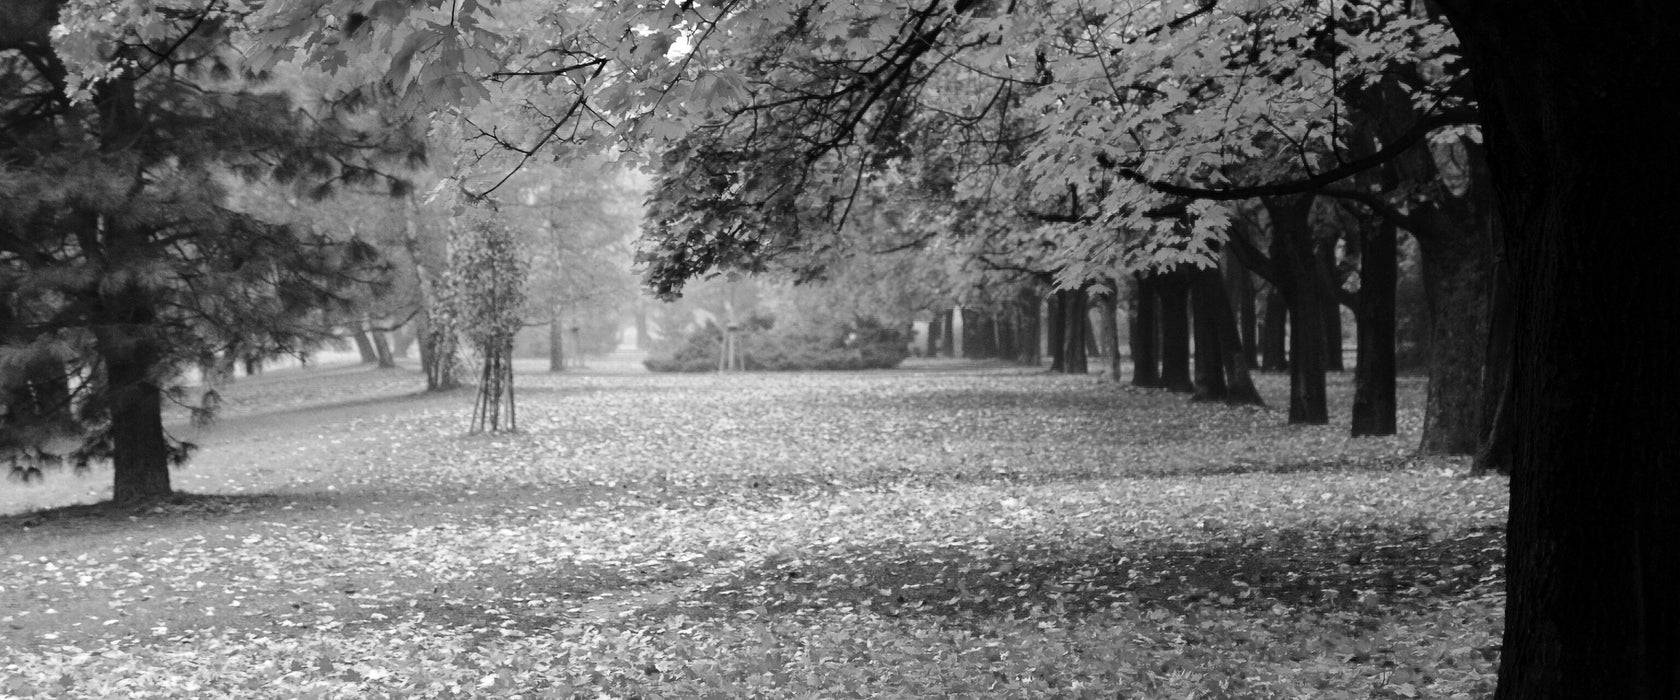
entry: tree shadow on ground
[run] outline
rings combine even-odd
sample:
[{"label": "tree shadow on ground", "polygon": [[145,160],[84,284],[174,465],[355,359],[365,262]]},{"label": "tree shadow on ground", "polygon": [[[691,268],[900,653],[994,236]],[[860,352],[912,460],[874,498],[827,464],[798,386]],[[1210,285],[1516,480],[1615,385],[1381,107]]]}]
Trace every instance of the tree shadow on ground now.
[{"label": "tree shadow on ground", "polygon": [[179,492],[165,498],[123,504],[107,501],[58,507],[0,516],[0,533],[19,530],[58,531],[78,535],[101,529],[126,527],[137,521],[156,520],[209,519],[260,512],[305,501],[326,501],[327,497],[295,494],[199,494]]},{"label": "tree shadow on ground", "polygon": [[1019,616],[1051,612],[1076,618],[1122,604],[1181,610],[1196,603],[1266,611],[1281,604],[1296,609],[1332,609],[1377,602],[1396,607],[1428,607],[1436,601],[1502,590],[1503,528],[1487,528],[1442,534],[1422,526],[1375,526],[1324,530],[1287,529],[1219,535],[1203,541],[1157,540],[1065,549],[1052,542],[981,549],[952,547],[922,550],[853,548],[830,553],[774,559],[648,614],[682,614],[690,618],[728,617],[749,609],[773,616],[814,609],[871,611],[891,616]]}]

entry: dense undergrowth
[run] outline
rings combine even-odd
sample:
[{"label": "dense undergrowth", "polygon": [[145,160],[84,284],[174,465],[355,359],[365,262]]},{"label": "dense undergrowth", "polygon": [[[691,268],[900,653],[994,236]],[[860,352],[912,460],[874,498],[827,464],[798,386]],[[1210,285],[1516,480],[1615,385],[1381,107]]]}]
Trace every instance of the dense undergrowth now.
[{"label": "dense undergrowth", "polygon": [[[1456,464],[1412,460],[1420,386],[1406,384],[1402,436],[1349,441],[1338,427],[1287,427],[1279,410],[1191,404],[1179,396],[1009,368],[920,362],[919,369],[855,374],[519,376],[523,434],[465,437],[467,398],[389,396],[392,372],[343,372],[332,381],[265,382],[233,387],[287,410],[229,417],[188,470],[202,496],[131,512],[89,506],[0,517],[0,697],[910,697],[1301,698],[1484,697],[1492,688],[1502,603],[1503,482],[1462,478]],[[1279,377],[1264,377],[1262,390],[1281,400]]]}]

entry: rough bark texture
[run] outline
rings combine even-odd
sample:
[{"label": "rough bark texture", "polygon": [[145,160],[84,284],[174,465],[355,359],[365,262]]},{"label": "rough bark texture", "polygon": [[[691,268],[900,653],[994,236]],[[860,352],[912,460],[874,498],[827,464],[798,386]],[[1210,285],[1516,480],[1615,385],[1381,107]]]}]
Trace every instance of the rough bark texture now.
[{"label": "rough bark texture", "polygon": [[1194,390],[1191,374],[1190,361],[1189,288],[1186,271],[1175,270],[1168,273],[1156,275],[1160,311],[1159,324],[1162,338],[1161,355],[1162,362],[1161,385],[1171,391],[1189,393]]},{"label": "rough bark texture", "polygon": [[1680,136],[1663,98],[1680,90],[1680,3],[1447,2],[1473,75],[1512,275],[1515,315],[1511,419],[1517,430],[1508,532],[1507,609],[1497,700],[1601,699],[1670,700],[1680,696],[1680,543],[1680,429],[1680,403],[1673,398],[1680,376],[1673,354],[1680,343],[1680,277],[1673,268],[1680,253],[1672,212],[1675,183],[1680,181]]},{"label": "rough bark texture", "polygon": [[1133,372],[1132,385],[1140,387],[1161,387],[1160,367],[1156,349],[1158,334],[1158,309],[1157,282],[1153,276],[1140,273],[1133,276],[1132,308],[1128,315],[1130,324],[1129,335]]},{"label": "rough bark texture", "polygon": [[1322,325],[1325,290],[1317,275],[1310,215],[1313,197],[1309,195],[1267,198],[1264,203],[1271,218],[1273,229],[1271,258],[1273,262],[1277,284],[1289,307],[1289,366],[1291,385],[1288,421],[1293,424],[1328,424],[1328,414],[1324,359],[1326,347]]},{"label": "rough bark texture", "polygon": [[1486,349],[1486,313],[1489,241],[1479,232],[1444,224],[1427,237],[1418,237],[1429,322],[1428,389],[1420,450],[1427,454],[1470,455],[1476,452],[1482,435],[1481,401],[1483,360]]},{"label": "rough bark texture", "polygon": [[1354,396],[1352,404],[1351,434],[1356,437],[1394,435],[1397,429],[1396,376],[1396,338],[1397,228],[1391,220],[1372,222],[1360,250],[1360,287],[1357,298],[1357,355],[1354,379]]}]

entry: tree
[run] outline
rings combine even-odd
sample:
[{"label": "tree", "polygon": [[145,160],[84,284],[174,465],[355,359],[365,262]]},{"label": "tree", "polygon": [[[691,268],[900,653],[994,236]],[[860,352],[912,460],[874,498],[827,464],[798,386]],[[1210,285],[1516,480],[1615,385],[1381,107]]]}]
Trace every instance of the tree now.
[{"label": "tree", "polygon": [[[520,315],[526,302],[524,286],[528,271],[524,256],[513,234],[497,213],[480,204],[458,215],[453,223],[450,251],[450,274],[460,331],[480,356],[482,364],[471,426],[471,432],[517,431],[514,391],[513,338],[523,325]],[[505,408],[506,424],[502,423]]]},{"label": "tree", "polygon": [[[310,184],[318,192],[337,183],[395,182],[371,169],[365,156],[379,149],[406,152],[401,126],[374,123],[364,132],[330,112],[303,114],[280,92],[260,90],[236,59],[227,14],[216,7],[180,7],[146,14],[140,27],[111,27],[80,13],[84,7],[31,2],[0,37],[0,124],[0,180],[0,289],[6,292],[0,342],[8,359],[0,375],[8,405],[1,443],[26,478],[58,460],[43,449],[42,437],[58,430],[81,438],[66,458],[80,469],[105,459],[113,463],[113,501],[126,504],[170,495],[169,466],[186,460],[193,446],[172,439],[163,428],[163,403],[187,400],[178,384],[182,368],[214,364],[219,354],[252,359],[305,352],[326,338],[313,320],[321,310],[345,306],[353,288],[378,281],[382,268],[372,247],[268,221],[230,206],[229,191],[241,179]],[[107,63],[93,81],[76,67],[90,55]],[[217,396],[209,391],[191,413],[200,420],[209,418]],[[55,48],[48,36],[55,17],[66,26],[65,41]],[[24,411],[10,411],[13,400],[25,402]]]},{"label": "tree", "polygon": [[1674,503],[1680,503],[1680,432],[1680,404],[1672,398],[1680,373],[1671,355],[1680,334],[1680,281],[1671,268],[1680,251],[1670,212],[1674,183],[1680,180],[1680,139],[1658,97],[1680,88],[1679,8],[1671,3],[1441,3],[1458,33],[1475,87],[1514,298],[1511,421],[1516,427],[1508,547],[1507,619],[1496,699],[1607,697],[1641,700],[1680,697],[1680,602],[1670,592],[1680,580],[1680,538],[1675,537]]}]

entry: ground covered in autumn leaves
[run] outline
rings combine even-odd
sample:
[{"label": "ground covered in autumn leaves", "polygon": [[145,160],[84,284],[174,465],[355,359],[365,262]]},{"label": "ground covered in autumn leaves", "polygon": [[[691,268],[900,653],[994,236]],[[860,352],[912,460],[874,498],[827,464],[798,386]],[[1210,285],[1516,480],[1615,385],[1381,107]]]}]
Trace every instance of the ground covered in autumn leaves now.
[{"label": "ground covered in autumn leaves", "polygon": [[[1180,396],[1011,367],[923,361],[900,370],[849,374],[657,375],[607,371],[519,375],[520,434],[465,437],[471,394],[417,396],[417,372],[344,368],[275,374],[230,386],[225,419],[199,435],[204,451],[175,481],[196,497],[132,512],[96,507],[31,508],[94,500],[108,475],[50,477],[45,486],[0,485],[0,697],[891,697],[1296,698],[1483,697],[1491,691],[1502,611],[1503,480],[1463,478],[1461,464],[1412,460],[1422,385],[1406,380],[1402,436],[1350,441],[1343,426],[1301,428],[1284,425],[1282,377],[1262,377],[1268,410],[1190,403]],[[1334,413],[1345,424],[1348,387],[1343,376]]]}]

